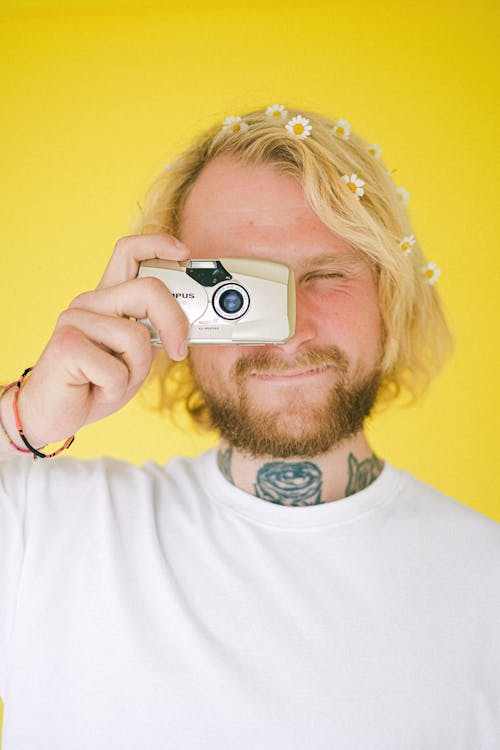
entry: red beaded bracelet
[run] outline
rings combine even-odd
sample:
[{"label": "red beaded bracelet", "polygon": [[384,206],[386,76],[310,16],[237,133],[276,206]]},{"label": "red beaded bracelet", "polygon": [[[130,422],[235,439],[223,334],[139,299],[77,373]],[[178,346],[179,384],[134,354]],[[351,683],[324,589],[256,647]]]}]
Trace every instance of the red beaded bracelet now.
[{"label": "red beaded bracelet", "polygon": [[[2,422],[0,416],[0,428],[2,432],[6,437],[10,445],[11,449],[17,452],[22,453],[30,453],[29,450],[18,447],[11,438]],[[12,388],[16,385],[16,381],[2,387],[0,393],[0,399]]]},{"label": "red beaded bracelet", "polygon": [[32,446],[25,437],[18,410],[18,399],[21,387],[27,376],[33,368],[30,367],[25,370],[15,385],[15,389],[13,401],[13,408],[16,425],[21,439],[29,451],[34,454],[34,459],[39,458],[51,458],[56,456],[64,450],[70,447],[74,440],[74,435],[70,436],[58,450],[50,454],[45,454]]}]

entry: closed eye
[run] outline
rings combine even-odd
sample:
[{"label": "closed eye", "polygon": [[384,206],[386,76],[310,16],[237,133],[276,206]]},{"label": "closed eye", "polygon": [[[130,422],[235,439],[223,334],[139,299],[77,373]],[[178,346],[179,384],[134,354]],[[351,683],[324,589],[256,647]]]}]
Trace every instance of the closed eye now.
[{"label": "closed eye", "polygon": [[308,276],[306,280],[322,279],[337,278],[344,278],[345,276],[344,274],[337,272],[333,273],[317,273],[313,275]]}]

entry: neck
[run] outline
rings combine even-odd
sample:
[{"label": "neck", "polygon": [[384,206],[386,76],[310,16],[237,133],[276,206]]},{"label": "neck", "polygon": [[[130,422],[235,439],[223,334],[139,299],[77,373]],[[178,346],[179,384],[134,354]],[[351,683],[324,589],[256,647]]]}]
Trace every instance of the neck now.
[{"label": "neck", "polygon": [[283,459],[272,457],[254,457],[234,448],[224,440],[221,441],[218,452],[218,465],[225,478],[234,485],[246,492],[268,501],[289,506],[304,506],[333,501],[349,496],[367,487],[379,476],[384,464],[372,451],[362,431],[353,438],[333,448],[327,453],[315,457]]}]

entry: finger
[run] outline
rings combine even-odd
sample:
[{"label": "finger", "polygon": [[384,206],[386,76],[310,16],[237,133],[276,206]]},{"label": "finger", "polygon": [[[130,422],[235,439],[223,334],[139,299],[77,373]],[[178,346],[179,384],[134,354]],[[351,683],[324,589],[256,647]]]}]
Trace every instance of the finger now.
[{"label": "finger", "polygon": [[[28,425],[35,444],[44,445],[73,434],[84,425],[107,416],[120,408],[132,398],[135,392],[130,383],[130,371],[124,362],[101,348],[87,337],[82,330],[68,325],[55,331],[23,389],[21,405],[23,422]],[[31,399],[30,394],[43,393],[42,400],[38,398]]]},{"label": "finger", "polygon": [[[130,370],[126,363],[117,357],[101,348],[79,328],[67,325],[61,328],[54,334],[52,347],[58,354],[57,363],[66,373],[68,387],[92,385],[96,402],[103,404],[113,404],[118,403],[125,399],[128,391],[132,390],[131,383]],[[41,373],[43,365],[42,357],[37,366]]]},{"label": "finger", "polygon": [[84,293],[75,298],[68,307],[83,309],[110,316],[120,317],[124,316],[139,319],[148,318],[158,331],[163,345],[172,360],[185,359],[185,342],[188,336],[189,324],[186,316],[181,307],[162,281],[154,277],[145,277],[127,281],[112,287]]},{"label": "finger", "polygon": [[128,389],[137,390],[145,379],[148,373],[154,358],[154,352],[150,344],[149,331],[145,326],[129,319],[99,314],[91,311],[74,308],[70,308],[62,313],[59,317],[55,336],[57,344],[62,331],[69,329],[77,329],[100,350],[105,351],[124,363],[128,371]]},{"label": "finger", "polygon": [[189,256],[189,251],[180,241],[170,235],[164,234],[149,234],[145,235],[134,235],[121,238],[116,244],[110,260],[96,289],[113,286],[136,277],[138,272],[141,261],[155,258],[169,260],[186,260]]}]

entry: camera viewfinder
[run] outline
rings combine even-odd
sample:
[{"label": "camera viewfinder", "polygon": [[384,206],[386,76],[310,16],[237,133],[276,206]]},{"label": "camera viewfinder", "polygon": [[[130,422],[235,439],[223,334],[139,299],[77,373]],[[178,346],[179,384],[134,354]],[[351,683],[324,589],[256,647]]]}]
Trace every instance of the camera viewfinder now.
[{"label": "camera viewfinder", "polygon": [[188,276],[192,278],[202,286],[211,287],[224,281],[232,279],[231,275],[218,260],[210,261],[202,261],[190,260],[186,267],[186,272]]}]

